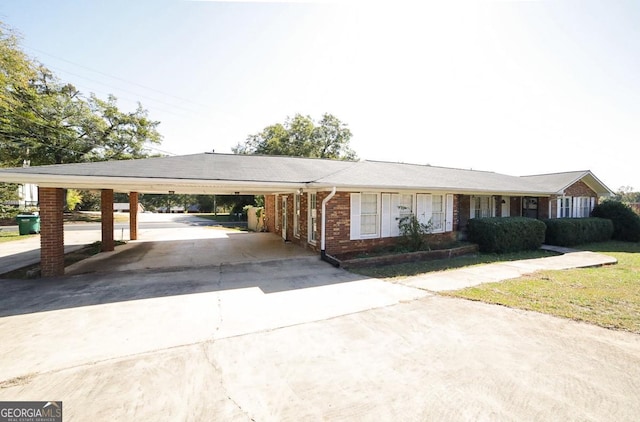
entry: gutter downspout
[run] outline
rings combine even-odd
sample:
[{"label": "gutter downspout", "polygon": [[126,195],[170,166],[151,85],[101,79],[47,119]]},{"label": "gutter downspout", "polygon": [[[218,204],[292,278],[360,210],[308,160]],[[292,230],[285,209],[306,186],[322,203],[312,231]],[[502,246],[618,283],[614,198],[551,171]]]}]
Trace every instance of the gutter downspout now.
[{"label": "gutter downspout", "polygon": [[336,187],[334,186],[332,190],[328,196],[322,200],[322,206],[321,237],[321,259],[337,267],[340,265],[339,261],[335,258],[331,256],[326,254],[326,204],[335,196],[336,192]]}]

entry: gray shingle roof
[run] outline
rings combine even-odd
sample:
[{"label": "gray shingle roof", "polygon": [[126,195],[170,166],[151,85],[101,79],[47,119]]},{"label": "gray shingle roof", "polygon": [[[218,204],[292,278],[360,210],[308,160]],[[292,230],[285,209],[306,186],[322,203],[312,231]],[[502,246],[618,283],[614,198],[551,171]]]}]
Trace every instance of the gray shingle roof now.
[{"label": "gray shingle roof", "polygon": [[[345,168],[353,164],[343,161],[297,158],[293,157],[217,154],[206,153],[190,155],[149,158],[145,159],[51,165],[12,169],[12,171],[27,174],[119,177],[165,179],[198,180],[255,181],[304,183],[312,181],[332,172]],[[0,169],[0,174],[8,170]]]},{"label": "gray shingle roof", "polygon": [[370,161],[359,162],[340,172],[321,178],[318,182],[327,185],[376,188],[434,190],[444,190],[452,192],[458,192],[533,193],[549,193],[535,184],[518,177],[483,171],[438,167],[434,166]]},{"label": "gray shingle roof", "polygon": [[583,177],[593,185],[604,186],[589,172],[575,172],[523,177],[512,176],[490,172],[411,164],[371,161],[354,162],[292,157],[221,154],[203,153],[191,155],[130,160],[56,165],[9,169],[0,169],[0,181],[21,181],[51,186],[61,180],[65,183],[62,187],[86,186],[93,180],[101,182],[98,187],[122,189],[126,185],[136,186],[137,181],[142,192],[151,192],[157,184],[159,191],[165,191],[173,184],[184,187],[191,186],[193,192],[210,192],[224,186],[234,191],[233,182],[243,187],[243,193],[252,186],[260,193],[262,188],[274,190],[281,186],[306,188],[311,187],[323,188],[330,187],[361,189],[403,189],[477,193],[554,194]]},{"label": "gray shingle roof", "polygon": [[546,174],[523,176],[520,178],[530,181],[538,185],[542,188],[550,192],[561,194],[566,189],[575,183],[581,180],[597,193],[602,196],[614,193],[605,185],[595,177],[591,171],[587,170],[580,171],[575,171]]}]

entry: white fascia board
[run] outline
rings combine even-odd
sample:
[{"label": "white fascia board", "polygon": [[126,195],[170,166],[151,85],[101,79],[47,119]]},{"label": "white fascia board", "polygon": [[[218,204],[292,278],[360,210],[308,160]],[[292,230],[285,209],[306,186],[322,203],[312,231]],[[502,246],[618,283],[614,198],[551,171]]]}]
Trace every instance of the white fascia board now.
[{"label": "white fascia board", "polygon": [[[546,197],[554,194],[556,192],[542,191],[513,191],[507,190],[503,191],[491,190],[474,190],[458,188],[429,187],[427,186],[409,186],[391,185],[387,186],[365,185],[337,185],[337,190],[344,192],[358,192],[362,191],[381,192],[418,192],[433,193],[431,192],[471,195],[493,195],[516,196],[531,196]],[[331,190],[333,186],[311,183],[307,185],[309,189],[322,190]]]},{"label": "white fascia board", "polygon": [[134,191],[150,193],[165,193],[172,190],[178,193],[233,193],[238,192],[248,194],[260,194],[273,192],[292,191],[305,187],[305,184],[285,182],[236,181],[220,180],[172,179],[117,177],[99,176],[82,176],[0,172],[0,181],[23,184],[28,183],[35,184],[41,187],[70,188],[91,190],[100,189],[111,189],[121,192],[127,192]]}]

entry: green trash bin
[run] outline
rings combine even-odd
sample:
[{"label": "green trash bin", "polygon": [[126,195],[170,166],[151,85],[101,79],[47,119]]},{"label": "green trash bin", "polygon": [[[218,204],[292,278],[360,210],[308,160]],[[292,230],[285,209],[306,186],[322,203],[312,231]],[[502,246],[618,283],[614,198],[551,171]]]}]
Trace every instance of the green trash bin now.
[{"label": "green trash bin", "polygon": [[40,232],[40,217],[37,215],[17,215],[16,219],[18,223],[19,230],[19,234],[22,235],[35,234]]}]

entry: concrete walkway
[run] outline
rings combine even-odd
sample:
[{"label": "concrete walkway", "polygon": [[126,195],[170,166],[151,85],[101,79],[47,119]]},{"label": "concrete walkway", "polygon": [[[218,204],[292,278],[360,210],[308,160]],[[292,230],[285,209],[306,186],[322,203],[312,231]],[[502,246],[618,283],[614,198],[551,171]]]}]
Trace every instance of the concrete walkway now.
[{"label": "concrete walkway", "polygon": [[497,282],[520,277],[524,275],[543,270],[559,270],[575,268],[584,268],[615,264],[618,262],[615,258],[601,254],[587,251],[583,251],[544,245],[543,249],[563,254],[558,256],[478,265],[459,269],[434,272],[400,279],[398,283],[408,286],[435,292],[457,290],[485,283]]}]

